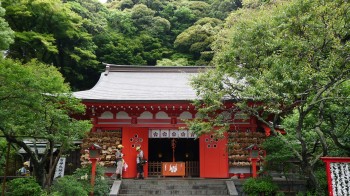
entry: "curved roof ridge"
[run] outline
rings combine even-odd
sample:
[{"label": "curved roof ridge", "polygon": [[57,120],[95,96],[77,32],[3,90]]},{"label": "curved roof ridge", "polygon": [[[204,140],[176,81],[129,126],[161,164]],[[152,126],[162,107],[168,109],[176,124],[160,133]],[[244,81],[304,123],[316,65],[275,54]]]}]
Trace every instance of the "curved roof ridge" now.
[{"label": "curved roof ridge", "polygon": [[106,67],[105,74],[107,74],[110,72],[172,72],[174,73],[179,72],[192,73],[196,73],[201,72],[207,69],[211,69],[214,67],[206,66],[156,66],[136,65],[118,65],[114,64],[102,63],[107,66]]}]

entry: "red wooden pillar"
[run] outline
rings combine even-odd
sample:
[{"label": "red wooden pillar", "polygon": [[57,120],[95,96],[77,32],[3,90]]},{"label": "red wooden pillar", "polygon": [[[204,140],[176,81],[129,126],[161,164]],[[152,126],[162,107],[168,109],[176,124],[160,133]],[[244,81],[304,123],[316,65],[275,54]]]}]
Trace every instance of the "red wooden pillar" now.
[{"label": "red wooden pillar", "polygon": [[92,164],[91,181],[92,191],[91,189],[90,195],[93,196],[94,194],[95,177],[96,171],[96,166],[97,162],[100,158],[100,153],[101,147],[95,144],[93,144],[88,148],[89,152],[89,160],[90,160]]},{"label": "red wooden pillar", "polygon": [[264,127],[265,134],[266,136],[270,136],[271,135],[271,131],[270,127],[266,126],[268,125],[262,124],[263,129]]},{"label": "red wooden pillar", "polygon": [[[135,178],[137,174],[137,170],[136,159],[137,154],[136,147],[140,145],[144,153],[144,157],[148,160],[148,133],[149,129],[147,128],[135,127],[125,127],[124,129],[123,127],[122,138],[122,143],[124,147],[123,149],[124,159],[128,166],[127,170],[123,172],[123,178]],[[148,175],[148,164],[144,164],[144,174],[146,178]]]},{"label": "red wooden pillar", "polygon": [[255,178],[257,177],[257,161],[261,160],[257,158],[251,158],[250,160],[252,163],[252,177]]},{"label": "red wooden pillar", "polygon": [[91,118],[92,126],[93,124],[91,132],[96,132],[97,118],[98,117],[94,116]]},{"label": "red wooden pillar", "polygon": [[92,191],[90,193],[91,196],[95,195],[94,194],[95,177],[96,171],[97,158],[90,158],[91,163],[92,161],[92,166],[91,181]]},{"label": "red wooden pillar", "polygon": [[211,135],[204,135],[199,138],[200,140],[200,177],[205,178],[227,178],[228,176],[228,157],[226,148],[227,142],[227,137],[220,139],[216,139]]}]

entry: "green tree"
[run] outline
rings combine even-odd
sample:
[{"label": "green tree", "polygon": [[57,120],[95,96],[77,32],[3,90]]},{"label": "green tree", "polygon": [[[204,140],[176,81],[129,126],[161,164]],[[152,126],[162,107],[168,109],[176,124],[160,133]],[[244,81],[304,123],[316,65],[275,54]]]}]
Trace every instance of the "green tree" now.
[{"label": "green tree", "polygon": [[242,7],[242,0],[214,0],[211,4],[211,6],[209,16],[223,20],[233,11],[237,10]]},{"label": "green tree", "polygon": [[3,17],[4,17],[5,13],[5,8],[4,10],[1,6],[1,1],[0,3],[0,51],[3,50],[7,50],[10,44],[13,43],[14,32],[11,29],[8,24]]},{"label": "green tree", "polygon": [[192,10],[187,7],[177,6],[170,5],[165,8],[163,13],[161,13],[162,16],[170,21],[172,27],[171,32],[176,36],[182,32],[189,27],[193,25],[196,20],[197,22],[197,17],[193,12]]},{"label": "green tree", "polygon": [[119,33],[108,32],[94,37],[94,42],[99,46],[95,53],[99,56],[99,60],[102,62],[118,64],[125,65],[131,64],[142,65],[146,64],[146,62],[143,58],[141,54],[143,46],[139,39],[135,38],[129,38],[124,36],[123,34]]},{"label": "green tree", "polygon": [[[59,0],[35,0],[31,1],[23,0],[4,0],[3,5],[6,10],[6,18],[10,26],[15,32],[15,41],[10,47],[8,51],[8,57],[16,59],[20,59],[24,62],[28,62],[35,58],[42,62],[53,65],[60,69],[61,73],[65,76],[66,80],[71,84],[73,88],[85,88],[94,84],[85,81],[90,69],[95,69],[98,64],[94,51],[96,47],[92,40],[92,36],[87,31],[93,32],[94,31],[83,27],[89,27],[87,18],[83,20],[76,12],[72,11],[72,7],[77,11],[78,7],[71,3],[64,3]],[[83,11],[79,12],[83,16]]]},{"label": "green tree", "polygon": [[137,27],[139,34],[145,34],[143,33],[149,34],[155,37],[164,34],[170,30],[170,22],[166,19],[159,16],[155,16],[156,12],[145,5],[143,4],[136,4],[131,10],[130,8],[131,18],[133,20],[133,24]]},{"label": "green tree", "polygon": [[106,7],[102,5],[98,1],[94,0],[67,0],[67,3],[72,11],[76,13],[80,16],[82,17],[82,27],[87,30],[86,31],[92,35],[94,35],[98,34],[107,30],[107,17],[106,17],[109,13]]},{"label": "green tree", "polygon": [[118,10],[112,10],[108,18],[108,32],[103,33],[94,37],[94,41],[98,47],[96,53],[100,61],[119,64],[128,64],[155,65],[157,60],[162,58],[165,55],[169,53],[169,49],[163,46],[164,42],[162,35],[166,34],[166,32],[170,30],[170,24],[168,20],[155,15],[155,11],[151,10],[145,4],[137,4],[130,9]]},{"label": "green tree", "polygon": [[156,11],[154,11],[143,4],[137,4],[130,10],[131,14],[131,18],[133,19],[135,25],[139,30],[140,31],[147,30],[152,24],[152,20],[154,16],[155,12]]},{"label": "green tree", "polygon": [[[215,37],[222,27],[222,21],[218,19],[212,18],[203,18],[198,20],[195,24],[184,31],[178,35],[174,43],[175,48],[184,53],[189,53],[193,55],[192,59],[197,60],[201,59],[207,62],[205,64],[206,66],[212,59],[213,53],[210,46],[215,39],[214,35]],[[211,55],[208,56],[209,52]]]},{"label": "green tree", "polygon": [[341,97],[341,99],[335,100],[332,102],[324,102],[325,106],[321,113],[323,120],[321,129],[325,134],[331,138],[334,143],[334,146],[329,146],[334,149],[330,149],[331,156],[350,156],[350,133],[348,128],[350,124],[350,118],[349,103],[347,99],[344,100],[345,96],[350,94],[349,89],[350,91],[349,81],[345,81],[342,85],[341,84],[333,96]]},{"label": "green tree", "polygon": [[[228,18],[226,28],[218,35],[218,39],[215,43],[215,62],[217,69],[208,74],[199,77],[193,83],[201,99],[196,102],[200,106],[206,106],[198,109],[208,121],[194,121],[190,126],[199,133],[209,131],[212,126],[221,126],[220,131],[225,131],[227,126],[214,113],[218,110],[226,110],[221,102],[222,98],[229,99],[236,102],[236,110],[240,110],[257,118],[271,129],[272,134],[284,142],[284,148],[289,149],[300,163],[304,175],[309,177],[310,188],[316,190],[317,194],[322,194],[320,185],[315,173],[320,157],[330,154],[332,144],[326,134],[335,133],[350,132],[345,123],[338,127],[333,126],[334,130],[328,131],[332,124],[331,118],[341,119],[341,114],[335,115],[331,113],[335,109],[349,104],[348,84],[350,73],[348,53],[349,49],[349,29],[350,20],[349,3],[339,0],[295,0],[293,1],[275,1],[269,4],[265,4],[258,9],[242,9],[233,14]],[[282,124],[287,134],[283,135],[275,130]],[[337,138],[345,144],[343,138]]]},{"label": "green tree", "polygon": [[[55,67],[45,65],[37,61],[31,61],[23,65],[19,62],[8,59],[0,59],[0,130],[8,142],[15,144],[24,149],[29,156],[34,169],[34,175],[39,184],[44,187],[45,185],[49,184],[59,157],[74,147],[73,141],[81,138],[90,129],[91,125],[89,121],[72,119],[72,115],[84,113],[85,109],[84,105],[78,100],[71,95],[69,86],[65,83],[62,76]],[[39,140],[48,143],[43,154],[39,154],[36,144]],[[23,140],[30,140],[36,145],[32,150]],[[54,148],[58,148],[56,157],[53,156],[54,152]],[[45,170],[46,165],[49,165],[49,171]]]},{"label": "green tree", "polygon": [[137,27],[135,26],[134,22],[131,17],[132,17],[131,12],[122,11],[118,10],[114,10],[116,11],[110,11],[110,14],[107,19],[108,20],[109,28],[114,32],[121,33],[126,36],[133,36],[135,35],[137,31]]},{"label": "green tree", "polygon": [[188,66],[188,60],[185,58],[179,58],[175,60],[174,59],[170,59],[164,58],[165,59],[157,60],[157,66]]},{"label": "green tree", "polygon": [[178,6],[181,7],[185,7],[189,8],[192,12],[198,19],[206,17],[208,17],[209,14],[208,13],[210,9],[210,4],[204,1],[184,1]]}]

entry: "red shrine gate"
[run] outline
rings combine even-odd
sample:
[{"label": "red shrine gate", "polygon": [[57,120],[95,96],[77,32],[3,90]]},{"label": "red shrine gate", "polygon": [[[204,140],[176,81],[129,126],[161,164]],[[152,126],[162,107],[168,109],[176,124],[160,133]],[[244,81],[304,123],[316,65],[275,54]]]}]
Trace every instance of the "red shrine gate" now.
[{"label": "red shrine gate", "polygon": [[[149,162],[145,166],[145,177],[149,176],[149,169],[151,176],[162,176],[161,169],[161,163],[174,161],[186,163],[186,167],[191,167],[191,171],[187,170],[185,176],[209,178],[229,178],[229,168],[228,149],[227,145],[229,137],[227,135],[221,139],[217,139],[212,135],[204,135],[199,138],[188,130],[184,129],[185,125],[182,119],[189,119],[196,115],[192,105],[189,110],[183,111],[176,111],[180,106],[176,106],[170,115],[163,111],[161,106],[152,113],[144,109],[137,114],[132,110],[138,109],[136,105],[129,107],[121,105],[116,106],[110,105],[97,105],[92,103],[88,105],[94,123],[93,132],[107,132],[110,130],[121,130],[121,142],[124,147],[123,151],[124,159],[128,166],[127,170],[123,174],[123,178],[134,178],[136,175],[136,147],[141,145],[145,157]],[[250,125],[251,119],[247,123],[240,125],[243,127]],[[175,149],[172,149],[172,141],[175,141],[176,145]],[[166,116],[174,115],[175,110],[177,114],[172,118]],[[132,111],[132,115],[128,114]]]},{"label": "red shrine gate", "polygon": [[[186,162],[191,171],[186,170],[188,176],[197,176],[205,178],[225,178],[235,174],[249,174],[249,163],[243,148],[261,140],[256,136],[257,124],[256,119],[240,113],[230,114],[225,114],[231,121],[231,132],[223,139],[218,140],[210,135],[206,135],[196,138],[186,127],[184,120],[196,118],[197,112],[191,101],[197,98],[195,90],[189,85],[191,77],[208,68],[205,67],[163,67],[141,66],[122,66],[106,64],[106,71],[102,73],[100,79],[92,89],[84,91],[75,92],[74,96],[82,100],[87,107],[86,114],[83,118],[92,120],[93,124],[92,133],[114,132],[106,135],[116,135],[116,139],[104,137],[104,159],[99,162],[106,167],[113,166],[113,150],[117,144],[122,143],[124,147],[123,151],[128,168],[124,173],[124,178],[134,178],[136,174],[136,146],[141,145],[145,155],[149,162],[145,167],[145,176],[154,175],[162,175],[161,162]],[[235,106],[232,102],[226,101],[225,108],[234,110]],[[238,145],[232,149],[227,144],[233,141]],[[89,164],[86,160],[86,156],[82,156],[82,164]],[[89,138],[89,142],[98,142],[99,140]],[[175,150],[173,147],[175,142]]]}]

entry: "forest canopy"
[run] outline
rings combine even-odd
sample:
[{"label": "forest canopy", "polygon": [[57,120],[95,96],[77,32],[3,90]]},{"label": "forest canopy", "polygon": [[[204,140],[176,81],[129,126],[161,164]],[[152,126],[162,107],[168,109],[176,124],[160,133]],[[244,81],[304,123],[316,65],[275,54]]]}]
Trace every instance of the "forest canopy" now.
[{"label": "forest canopy", "polygon": [[213,52],[210,46],[219,30],[223,28],[222,24],[227,16],[232,12],[242,7],[242,1],[214,0],[192,1],[186,0],[176,1],[154,0],[109,0],[103,4],[96,0],[2,0],[0,14],[0,22],[2,27],[8,27],[0,43],[0,49],[6,49],[6,54],[8,58],[18,59],[25,63],[34,59],[47,64],[51,64],[57,67],[74,90],[82,90],[91,88],[96,82],[103,67],[102,62],[125,65],[151,65],[168,66],[172,64],[166,62],[177,62],[183,66],[209,66],[213,57]]}]

